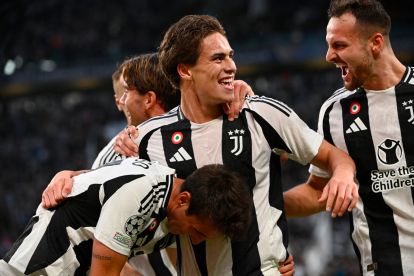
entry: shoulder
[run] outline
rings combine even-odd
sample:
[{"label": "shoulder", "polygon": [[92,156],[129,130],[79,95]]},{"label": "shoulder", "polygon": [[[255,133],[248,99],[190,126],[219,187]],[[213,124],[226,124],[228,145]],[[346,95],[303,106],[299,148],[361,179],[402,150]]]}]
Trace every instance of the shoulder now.
[{"label": "shoulder", "polygon": [[138,126],[138,129],[149,130],[156,129],[169,124],[176,122],[181,119],[181,113],[179,107],[177,107],[164,114],[150,118],[150,119],[142,123]]},{"label": "shoulder", "polygon": [[340,100],[349,96],[355,93],[355,89],[354,91],[347,90],[345,87],[341,87],[343,88],[338,89],[331,94],[323,103],[321,109],[321,110],[325,110],[330,106],[335,103],[340,101]]},{"label": "shoulder", "polygon": [[293,110],[286,104],[282,102],[272,98],[264,96],[260,96],[256,95],[254,96],[250,96],[246,97],[245,105],[244,108],[255,112],[270,112],[268,111],[282,113],[288,117],[292,114]]}]

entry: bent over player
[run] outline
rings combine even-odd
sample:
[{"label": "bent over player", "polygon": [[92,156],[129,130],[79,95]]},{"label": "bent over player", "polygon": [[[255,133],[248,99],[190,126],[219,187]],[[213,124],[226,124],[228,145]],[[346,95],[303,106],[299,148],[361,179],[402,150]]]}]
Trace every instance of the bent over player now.
[{"label": "bent over player", "polygon": [[0,275],[63,275],[85,275],[91,266],[90,275],[118,275],[128,258],[137,254],[150,253],[170,245],[175,239],[174,234],[188,234],[192,243],[197,244],[207,239],[220,237],[222,233],[231,238],[242,237],[250,222],[251,199],[247,184],[236,174],[226,169],[221,165],[213,165],[205,166],[192,174],[184,181],[174,177],[174,170],[156,163],[134,158],[129,158],[122,161],[116,161],[92,171],[74,177],[73,189],[68,200],[52,211],[39,206],[23,233],[0,262]]}]

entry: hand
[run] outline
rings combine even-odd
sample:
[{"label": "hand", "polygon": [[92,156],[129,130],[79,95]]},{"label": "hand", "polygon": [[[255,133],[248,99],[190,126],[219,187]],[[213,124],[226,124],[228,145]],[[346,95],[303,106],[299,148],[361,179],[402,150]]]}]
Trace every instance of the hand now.
[{"label": "hand", "polygon": [[227,104],[224,104],[223,107],[224,112],[228,115],[228,119],[231,121],[238,117],[244,103],[246,95],[247,96],[253,96],[254,94],[251,87],[245,82],[241,80],[235,80],[234,83],[234,98],[232,102]]},{"label": "hand", "polygon": [[343,181],[343,178],[333,176],[324,188],[321,196],[318,201],[321,202],[326,202],[326,210],[332,212],[331,215],[334,219],[337,216],[342,216],[348,209],[349,213],[356,205],[359,197],[357,184],[352,180]]},{"label": "hand", "polygon": [[73,180],[72,182],[72,177],[86,171],[72,171],[66,170],[60,172],[55,175],[42,194],[42,199],[41,206],[47,209],[55,207],[61,202],[66,199],[72,190]]},{"label": "hand", "polygon": [[136,139],[138,136],[138,131],[136,127],[132,126],[129,126],[126,128],[117,135],[114,146],[114,150],[118,153],[125,156],[133,156],[137,157],[138,155],[138,146],[134,143],[132,139]]},{"label": "hand", "polygon": [[290,254],[288,258],[283,262],[280,262],[279,265],[279,271],[282,276],[289,276],[294,275],[295,270],[294,269],[294,265],[293,256]]}]

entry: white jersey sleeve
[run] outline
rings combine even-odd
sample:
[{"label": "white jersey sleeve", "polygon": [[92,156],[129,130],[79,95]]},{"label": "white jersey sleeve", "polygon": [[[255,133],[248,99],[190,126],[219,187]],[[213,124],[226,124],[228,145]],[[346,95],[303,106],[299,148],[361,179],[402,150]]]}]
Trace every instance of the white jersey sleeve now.
[{"label": "white jersey sleeve", "polygon": [[152,192],[151,178],[147,177],[142,177],[133,181],[124,185],[115,192],[103,205],[100,217],[96,229],[95,238],[113,250],[123,255],[130,255],[130,250],[135,242],[127,232],[126,226],[129,218],[136,219],[138,224],[142,225],[142,228],[137,228],[143,230],[150,221],[151,212],[147,213],[142,213],[138,211],[140,203],[146,195]]},{"label": "white jersey sleeve", "polygon": [[[110,182],[103,183],[100,188],[99,197],[102,204],[101,213],[96,227],[95,238],[111,249],[123,255],[129,255],[131,248],[135,245],[136,237],[151,224],[151,218],[154,212],[158,213],[159,209],[166,206],[169,192],[171,186],[167,185],[166,179],[172,177],[175,171],[170,168],[162,166],[157,163],[134,158],[128,158],[122,161],[116,161],[114,166],[113,162],[97,170],[107,169],[117,171],[123,170],[118,176]],[[133,229],[128,228],[133,225]]]},{"label": "white jersey sleeve", "polygon": [[[308,126],[293,110],[283,103],[273,99],[261,96],[256,96],[252,97],[248,97],[246,101],[246,107],[259,116],[266,122],[268,123],[268,126],[273,128],[289,149],[288,155],[290,159],[294,160],[304,165],[309,163],[316,155],[323,140],[322,136],[310,128]],[[274,152],[279,153],[284,150],[278,148],[272,144],[275,141],[268,141]],[[262,125],[263,129],[267,128]]]}]

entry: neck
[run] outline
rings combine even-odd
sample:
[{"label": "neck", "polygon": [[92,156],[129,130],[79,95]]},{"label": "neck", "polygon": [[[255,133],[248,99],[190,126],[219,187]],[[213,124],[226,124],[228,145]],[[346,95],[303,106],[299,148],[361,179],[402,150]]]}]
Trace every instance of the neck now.
[{"label": "neck", "polygon": [[399,61],[391,50],[390,50],[377,60],[375,62],[372,66],[374,70],[368,80],[363,84],[363,88],[370,90],[384,90],[394,86],[398,84],[401,80],[404,74],[406,69],[404,65]]},{"label": "neck", "polygon": [[208,103],[199,98],[197,93],[194,90],[190,89],[181,88],[181,100],[180,104],[182,111],[187,119],[195,123],[205,123],[213,120],[219,117],[223,114],[223,110],[221,105],[213,103]]},{"label": "neck", "polygon": [[150,117],[148,118],[150,118],[164,114],[166,112],[163,107],[159,104],[158,103],[156,104],[150,109],[149,113]]}]

